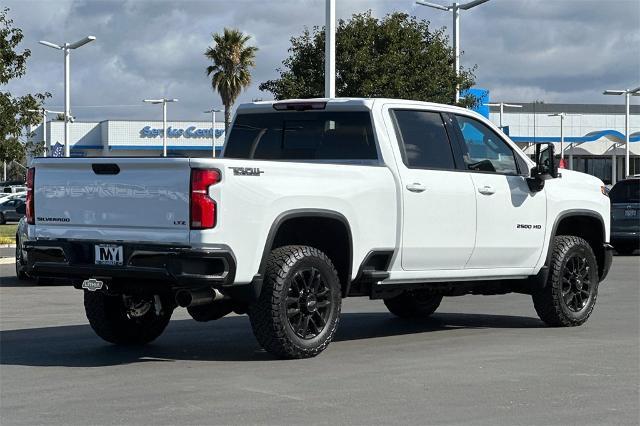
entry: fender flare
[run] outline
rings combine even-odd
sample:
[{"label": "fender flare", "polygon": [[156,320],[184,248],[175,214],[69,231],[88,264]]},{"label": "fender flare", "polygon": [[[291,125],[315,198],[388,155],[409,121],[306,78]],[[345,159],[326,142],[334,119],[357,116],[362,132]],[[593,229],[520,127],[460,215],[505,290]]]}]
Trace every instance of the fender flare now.
[{"label": "fender flare", "polygon": [[545,262],[545,266],[549,265],[551,257],[553,251],[552,242],[553,238],[555,238],[557,231],[557,229],[561,221],[569,217],[576,216],[588,216],[599,220],[602,227],[602,239],[603,243],[606,243],[606,229],[605,225],[604,220],[600,214],[591,210],[579,209],[573,209],[564,211],[557,216],[554,223],[550,236],[549,245]]},{"label": "fender flare", "polygon": [[549,272],[549,267],[553,250],[553,239],[555,238],[559,224],[565,219],[574,216],[586,216],[598,219],[602,227],[602,239],[603,243],[606,243],[606,230],[604,220],[600,214],[591,210],[581,209],[570,209],[562,212],[556,216],[549,238],[549,242],[544,263],[538,274],[532,277],[535,282],[535,286],[538,288],[544,288],[546,285]]},{"label": "fender flare", "polygon": [[274,242],[276,236],[282,224],[291,219],[306,217],[313,218],[327,218],[340,221],[345,227],[347,231],[348,245],[347,281],[345,285],[350,286],[353,263],[353,241],[351,229],[348,219],[342,214],[334,210],[309,208],[307,209],[295,209],[282,212],[274,220],[267,235],[258,271],[252,280],[260,287],[257,289],[258,295],[261,291],[262,281],[266,267],[267,260]]}]

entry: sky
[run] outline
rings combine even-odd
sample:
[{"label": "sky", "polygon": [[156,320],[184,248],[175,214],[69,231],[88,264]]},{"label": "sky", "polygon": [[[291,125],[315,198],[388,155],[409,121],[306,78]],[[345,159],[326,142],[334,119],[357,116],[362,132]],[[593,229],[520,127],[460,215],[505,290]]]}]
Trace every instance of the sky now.
[{"label": "sky", "polygon": [[[258,84],[278,76],[276,70],[287,55],[291,37],[301,34],[304,28],[324,25],[325,0],[35,0],[2,0],[2,6],[10,9],[9,16],[25,34],[21,49],[30,49],[32,53],[27,65],[27,75],[3,88],[17,95],[30,92],[50,91],[53,96],[45,103],[49,109],[61,109],[63,104],[63,58],[61,52],[38,44],[38,39],[59,43],[70,42],[95,34],[97,40],[71,53],[71,113],[79,120],[130,119],[156,119],[161,117],[160,107],[141,103],[144,98],[178,98],[179,102],[169,106],[169,119],[206,120],[205,109],[221,106],[220,98],[212,89],[205,70],[208,63],[203,53],[212,42],[211,34],[227,27],[237,28],[251,35],[253,44],[259,48],[251,86],[239,96],[238,103],[272,98],[271,93],[258,91]],[[491,0],[485,4],[461,13],[462,66],[476,66],[476,85],[490,90],[492,101],[525,102],[540,100],[549,103],[623,103],[622,97],[602,96],[603,89],[635,88],[640,85],[640,0]],[[446,27],[450,36],[452,13],[416,5],[412,0],[336,0],[337,17],[344,19],[370,9],[377,18],[398,10],[430,21],[434,28]],[[445,0],[430,0],[446,4]]]}]

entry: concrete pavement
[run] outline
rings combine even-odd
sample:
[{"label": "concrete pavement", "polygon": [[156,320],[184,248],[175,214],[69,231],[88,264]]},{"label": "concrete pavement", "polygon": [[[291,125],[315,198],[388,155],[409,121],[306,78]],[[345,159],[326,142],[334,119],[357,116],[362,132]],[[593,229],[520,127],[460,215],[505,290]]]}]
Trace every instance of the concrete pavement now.
[{"label": "concrete pavement", "polygon": [[14,279],[12,265],[0,266],[0,421],[3,425],[64,424],[72,425],[97,424],[436,424],[536,425],[541,424],[639,424],[640,312],[640,257],[615,257],[610,277],[601,287],[595,313],[584,326],[575,328],[547,328],[538,320],[529,296],[515,294],[502,296],[468,296],[446,299],[432,319],[417,321],[398,320],[388,313],[380,300],[346,299],[336,340],[318,358],[294,361],[277,361],[261,350],[252,335],[247,316],[231,316],[208,324],[188,320],[185,310],[178,310],[163,337],[143,348],[119,348],[99,341],[85,321],[81,292],[67,287],[25,286]]}]

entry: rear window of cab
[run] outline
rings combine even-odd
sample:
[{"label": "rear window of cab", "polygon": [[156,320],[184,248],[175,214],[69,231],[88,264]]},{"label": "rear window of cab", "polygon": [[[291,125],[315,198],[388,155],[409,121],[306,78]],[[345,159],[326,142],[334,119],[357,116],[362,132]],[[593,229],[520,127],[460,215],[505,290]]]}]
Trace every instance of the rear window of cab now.
[{"label": "rear window of cab", "polygon": [[378,153],[373,132],[370,113],[366,111],[288,111],[284,112],[240,114],[236,117],[223,153],[225,158],[272,160],[310,161],[346,161],[369,162],[378,160]]}]

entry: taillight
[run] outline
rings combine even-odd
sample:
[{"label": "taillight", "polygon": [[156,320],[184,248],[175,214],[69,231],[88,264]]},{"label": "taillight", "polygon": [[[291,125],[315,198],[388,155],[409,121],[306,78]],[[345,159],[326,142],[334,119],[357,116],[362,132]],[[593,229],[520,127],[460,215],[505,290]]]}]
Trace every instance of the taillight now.
[{"label": "taillight", "polygon": [[35,219],[34,196],[34,186],[35,172],[35,168],[28,168],[27,177],[26,213],[27,223],[30,224],[35,224]]},{"label": "taillight", "polygon": [[191,229],[205,229],[214,228],[216,224],[216,202],[208,196],[208,188],[220,181],[220,174],[217,170],[205,169],[191,169],[191,187],[190,210],[190,225]]}]

